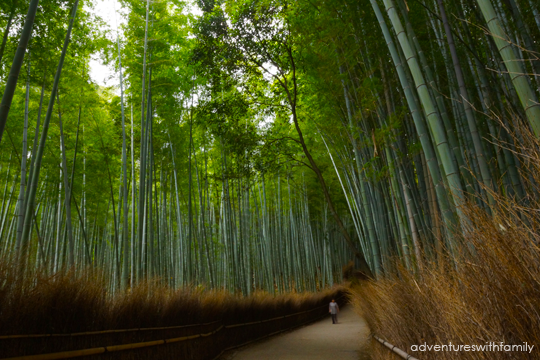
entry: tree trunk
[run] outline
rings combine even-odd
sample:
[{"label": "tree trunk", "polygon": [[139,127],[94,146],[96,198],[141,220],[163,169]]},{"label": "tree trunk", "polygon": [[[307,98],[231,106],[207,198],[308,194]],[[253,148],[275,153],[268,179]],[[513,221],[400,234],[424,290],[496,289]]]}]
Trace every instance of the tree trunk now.
[{"label": "tree trunk", "polygon": [[[35,157],[34,166],[29,181],[29,191],[26,205],[23,231],[21,239],[21,245],[22,253],[24,253],[24,249],[27,245],[33,219],[32,217],[41,167],[42,158],[45,148],[49,126],[53,111],[56,93],[57,93],[62,70],[69,43],[74,21],[77,11],[79,1],[75,0],[63,47],[54,80],[48,107],[42,130],[39,146],[36,153],[32,156]],[[24,270],[24,260],[20,262],[21,270]],[[35,0],[37,8],[37,0]]]},{"label": "tree trunk", "polygon": [[[16,87],[20,70],[22,66],[27,46],[31,36],[36,13],[38,6],[39,0],[32,0],[30,3],[29,8],[23,29],[20,37],[19,44],[14,57],[0,106],[0,142],[1,144],[3,134]],[[79,2],[76,0],[75,8]]]},{"label": "tree trunk", "polygon": [[490,0],[476,0],[482,12],[494,41],[503,59],[511,79],[513,85],[518,95],[532,129],[536,136],[540,138],[540,105],[534,92],[531,88],[526,77],[527,75],[523,73],[519,63],[521,60],[517,58],[511,47],[512,43],[505,33],[501,22],[496,13]]}]

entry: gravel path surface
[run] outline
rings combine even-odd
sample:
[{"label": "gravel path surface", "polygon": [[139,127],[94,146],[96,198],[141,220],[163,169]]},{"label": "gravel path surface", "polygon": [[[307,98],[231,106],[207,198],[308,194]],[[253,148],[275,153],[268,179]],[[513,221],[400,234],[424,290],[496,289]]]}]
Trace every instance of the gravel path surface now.
[{"label": "gravel path surface", "polygon": [[338,315],[338,324],[333,325],[330,316],[314,323],[290,332],[282,334],[236,350],[229,353],[222,357],[223,360],[308,360],[330,360],[367,359],[366,355],[361,349],[367,342],[369,330],[364,320],[357,315],[351,305],[346,305]]}]

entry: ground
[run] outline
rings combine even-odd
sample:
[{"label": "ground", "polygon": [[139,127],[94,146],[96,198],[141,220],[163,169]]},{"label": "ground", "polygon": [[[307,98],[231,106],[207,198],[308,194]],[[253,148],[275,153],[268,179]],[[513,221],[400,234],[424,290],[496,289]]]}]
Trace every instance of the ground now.
[{"label": "ground", "polygon": [[321,320],[293,331],[281,334],[227,353],[220,359],[225,360],[301,360],[305,359],[314,360],[328,360],[334,359],[347,360],[367,359],[364,348],[368,340],[369,330],[364,320],[355,313],[352,305],[344,306],[338,317],[338,324],[332,324],[330,315]]}]

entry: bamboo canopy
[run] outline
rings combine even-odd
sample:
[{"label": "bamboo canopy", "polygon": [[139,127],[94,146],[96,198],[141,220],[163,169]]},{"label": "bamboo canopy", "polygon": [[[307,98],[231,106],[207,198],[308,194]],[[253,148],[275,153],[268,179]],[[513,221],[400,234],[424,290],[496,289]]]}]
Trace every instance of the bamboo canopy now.
[{"label": "bamboo canopy", "polygon": [[[391,272],[394,258],[413,273],[421,273],[425,264],[453,256],[467,244],[467,229],[472,224],[462,207],[474,206],[498,220],[496,199],[504,198],[519,207],[538,197],[539,187],[529,170],[530,155],[522,146],[529,133],[540,135],[540,63],[535,39],[540,38],[540,11],[533,0],[432,0],[290,1],[256,0],[228,1],[199,0],[192,10],[187,3],[170,4],[165,1],[123,1],[112,41],[96,15],[75,1],[60,5],[53,0],[31,1],[27,10],[17,3],[3,7],[0,22],[4,32],[0,62],[0,81],[4,90],[0,112],[0,257],[16,263],[21,275],[38,272],[51,276],[66,270],[105,275],[110,294],[154,278],[174,288],[191,285],[248,294],[263,290],[273,293],[322,289],[342,280],[344,266],[351,262],[363,277],[380,278]],[[100,85],[91,79],[89,67],[97,53],[111,65],[115,86]]]}]

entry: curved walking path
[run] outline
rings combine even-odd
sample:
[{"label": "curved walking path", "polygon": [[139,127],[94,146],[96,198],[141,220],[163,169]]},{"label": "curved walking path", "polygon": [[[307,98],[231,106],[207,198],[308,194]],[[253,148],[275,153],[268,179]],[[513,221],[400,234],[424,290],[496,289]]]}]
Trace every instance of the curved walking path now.
[{"label": "curved walking path", "polygon": [[343,307],[338,316],[338,324],[333,325],[330,316],[311,324],[290,332],[284,333],[260,342],[239,349],[226,355],[221,359],[234,360],[299,360],[308,359],[312,360],[351,359],[368,359],[361,349],[366,343],[368,338],[369,330],[365,321],[355,313],[352,304]]}]

